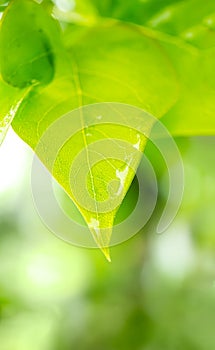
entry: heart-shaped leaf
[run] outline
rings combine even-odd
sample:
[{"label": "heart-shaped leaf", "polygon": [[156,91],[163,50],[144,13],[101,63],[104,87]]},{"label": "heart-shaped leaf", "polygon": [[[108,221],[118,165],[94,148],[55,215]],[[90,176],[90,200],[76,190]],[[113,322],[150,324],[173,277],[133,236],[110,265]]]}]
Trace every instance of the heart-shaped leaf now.
[{"label": "heart-shaped leaf", "polygon": [[[52,124],[66,113],[82,106],[98,102],[119,102],[138,106],[161,117],[175,102],[177,95],[177,87],[174,72],[167,58],[156,42],[133,28],[124,24],[111,23],[87,29],[72,26],[67,28],[64,37],[64,41],[67,52],[60,45],[60,50],[54,50],[55,67],[54,78],[48,85],[43,85],[46,83],[37,71],[33,70],[38,84],[33,84],[29,76],[20,83],[19,77],[15,84],[10,78],[6,80],[13,85],[21,87],[30,84],[31,90],[27,92],[6,86],[20,103],[14,113],[13,128],[37,153],[61,185],[74,201],[87,222],[96,242],[109,259],[108,246],[111,233],[111,229],[116,212],[126,193],[134,176],[134,171],[138,165],[140,158],[139,154],[126,152],[128,157],[130,153],[132,169],[125,168],[122,160],[110,160],[105,158],[97,165],[91,169],[91,159],[88,147],[94,142],[99,141],[101,137],[113,147],[113,139],[122,139],[132,146],[138,143],[138,147],[142,152],[147,139],[136,130],[132,130],[132,119],[130,128],[112,124],[108,126],[100,125],[87,129],[88,121],[86,115],[82,119],[82,130],[71,137],[70,141],[61,149],[56,158],[54,167],[50,169],[48,155],[52,153],[57,134],[50,141],[45,151],[37,147],[39,141],[44,133]],[[89,174],[87,182],[88,191],[95,203],[104,201],[108,196],[106,183],[111,183],[115,180],[115,189],[118,194],[118,204],[114,210],[112,209],[103,213],[96,206],[88,209],[81,205],[71,190],[69,179],[70,169],[78,152],[82,149],[86,149],[80,162],[88,167]],[[50,29],[46,31],[48,39],[53,36],[52,24],[46,22],[44,26]],[[120,141],[115,144],[116,159],[120,148]],[[28,59],[25,54],[27,46],[25,46],[23,61],[28,65]],[[20,15],[23,15],[24,0],[21,0]],[[22,50],[20,49],[18,59],[22,65]],[[51,46],[55,48],[55,43],[50,38]],[[108,228],[108,233],[103,234],[103,228]],[[76,177],[77,187],[82,185]],[[17,17],[19,13],[17,6],[16,10]],[[143,130],[146,123],[143,119]],[[16,96],[21,93],[21,99]],[[9,70],[3,68],[10,75]],[[6,111],[1,118],[5,118]],[[104,151],[101,146],[100,153]],[[148,133],[151,125],[148,125]]]}]

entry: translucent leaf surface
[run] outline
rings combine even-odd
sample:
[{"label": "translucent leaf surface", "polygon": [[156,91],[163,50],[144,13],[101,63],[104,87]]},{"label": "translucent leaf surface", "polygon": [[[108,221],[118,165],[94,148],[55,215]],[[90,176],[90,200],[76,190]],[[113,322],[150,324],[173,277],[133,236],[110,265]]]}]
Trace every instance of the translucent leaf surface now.
[{"label": "translucent leaf surface", "polygon": [[[13,127],[23,140],[27,142],[37,153],[47,167],[76,204],[87,222],[96,242],[109,259],[108,247],[113,222],[116,212],[130,185],[140,158],[139,154],[130,154],[133,170],[124,168],[123,162],[118,160],[104,160],[97,166],[91,169],[91,160],[87,149],[90,144],[103,138],[109,143],[109,147],[113,147],[113,138],[123,140],[132,146],[138,143],[138,147],[142,152],[147,138],[132,129],[132,120],[130,121],[131,127],[125,130],[125,126],[111,125],[109,127],[100,125],[94,128],[88,128],[88,119],[77,117],[82,124],[82,130],[71,137],[70,141],[60,151],[57,157],[53,168],[50,167],[48,155],[52,154],[57,135],[51,139],[45,150],[37,146],[44,132],[57,120],[65,114],[81,106],[98,102],[119,102],[138,106],[160,117],[174,104],[177,98],[177,84],[174,71],[168,59],[159,45],[152,39],[143,35],[140,31],[126,25],[111,22],[106,24],[87,29],[68,27],[65,33],[64,42],[67,52],[61,47],[55,53],[55,76],[48,85],[42,84],[34,84],[14,115]],[[83,165],[88,165],[89,177],[87,182],[88,190],[94,201],[104,201],[107,196],[107,184],[116,181],[115,190],[118,194],[118,204],[114,210],[109,210],[103,215],[96,206],[87,211],[79,202],[71,191],[68,174],[75,157],[81,149],[86,149],[81,160]],[[103,228],[108,228],[108,233],[103,234]],[[146,123],[143,119],[143,130]],[[152,125],[148,125],[148,133]],[[116,151],[120,146],[117,142]],[[15,90],[12,91],[16,97]],[[80,186],[79,181],[76,186]]]}]

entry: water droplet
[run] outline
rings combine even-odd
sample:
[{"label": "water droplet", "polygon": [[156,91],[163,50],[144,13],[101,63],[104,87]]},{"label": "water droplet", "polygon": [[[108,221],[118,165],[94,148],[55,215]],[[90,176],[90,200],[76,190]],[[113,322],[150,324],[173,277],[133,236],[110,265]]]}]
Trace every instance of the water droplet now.
[{"label": "water droplet", "polygon": [[206,20],[205,18],[204,24],[209,27],[214,27],[215,23],[213,19],[211,18],[207,18]]},{"label": "water droplet", "polygon": [[155,27],[163,22],[167,21],[171,16],[172,14],[173,13],[169,10],[167,10],[161,13],[157,16],[153,18],[150,22],[151,25]]},{"label": "water droplet", "polygon": [[[103,230],[104,229],[100,228],[100,224],[99,220],[95,219],[96,218],[91,218],[90,222],[88,224],[89,227],[94,236],[94,239],[97,243],[103,253],[108,261],[111,262],[110,254],[109,249],[108,247],[103,244],[102,233],[103,235]],[[102,245],[101,243],[102,241]]]},{"label": "water droplet", "polygon": [[99,221],[97,219],[93,218],[91,218],[91,220],[89,224],[88,224],[91,229],[93,229],[97,236],[99,237],[100,231],[99,225]]},{"label": "water droplet", "polygon": [[190,31],[188,33],[187,31],[184,35],[184,38],[187,39],[192,39],[194,37],[194,33]]},{"label": "water droplet", "polygon": [[141,139],[139,134],[137,134],[137,141],[133,146],[135,149],[140,150]]},{"label": "water droplet", "polygon": [[117,195],[119,196],[123,191],[124,186],[126,179],[127,176],[129,171],[129,166],[127,165],[124,170],[121,171],[117,169],[116,172],[116,176],[120,181],[119,189],[118,190],[116,194]]}]

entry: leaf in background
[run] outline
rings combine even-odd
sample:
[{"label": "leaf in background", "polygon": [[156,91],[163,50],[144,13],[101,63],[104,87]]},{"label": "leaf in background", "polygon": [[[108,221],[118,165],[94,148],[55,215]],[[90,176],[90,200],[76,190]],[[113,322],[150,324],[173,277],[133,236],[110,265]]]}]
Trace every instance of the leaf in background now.
[{"label": "leaf in background", "polygon": [[34,89],[36,85],[47,84],[53,79],[57,62],[55,62],[54,56],[59,56],[62,48],[59,36],[59,29],[55,22],[46,13],[41,6],[32,1],[26,0],[14,0],[10,4],[5,12],[1,21],[0,44],[0,66],[1,70],[0,85],[1,106],[0,115],[0,143],[1,143],[18,109],[22,107],[30,91]]},{"label": "leaf in background", "polygon": [[118,1],[108,0],[103,1],[97,0],[91,0],[91,3],[95,6],[100,16],[106,17],[110,17],[122,20],[129,22],[135,22],[133,23],[143,24],[150,17],[161,9],[165,6],[167,6],[172,3],[177,2],[181,0],[150,0],[146,1],[134,0],[116,0]]},{"label": "leaf in background", "polygon": [[180,89],[180,98],[176,104],[162,119],[163,123],[167,126],[171,133],[175,135],[213,135],[215,132],[215,63],[214,59],[215,51],[215,0],[209,0],[203,2],[200,0],[167,0],[163,1],[153,0],[144,1],[134,0],[103,1],[97,0],[91,0],[91,4],[95,6],[95,12],[104,17],[119,19],[126,22],[131,22],[138,25],[144,36],[148,36],[154,38],[163,48],[175,68],[178,78]]},{"label": "leaf in background", "polygon": [[209,0],[203,5],[202,1],[196,0],[191,0],[186,2],[180,2],[164,9],[148,21],[147,26],[152,27],[154,32],[152,36],[157,38],[165,50],[174,65],[177,72],[181,90],[180,98],[173,108],[162,118],[163,123],[167,126],[172,134],[177,135],[213,135],[215,132],[215,102],[215,62],[214,58],[215,52],[215,1]]},{"label": "leaf in background", "polygon": [[[41,24],[44,20],[44,13],[40,6],[33,2],[26,0],[15,0],[8,8],[3,18],[1,28],[0,52],[1,52],[0,58],[1,72],[3,78],[8,84],[16,87],[23,88],[35,84],[47,84],[53,79],[55,68],[54,55],[50,41]],[[21,13],[22,15],[17,15],[17,13]]]},{"label": "leaf in background", "polygon": [[[57,72],[56,77],[49,85],[36,87],[29,94],[22,107],[18,110],[13,123],[13,128],[22,139],[35,149],[41,137],[51,124],[66,113],[81,106],[98,102],[119,102],[141,107],[157,116],[161,116],[175,103],[177,96],[177,85],[174,73],[166,56],[154,40],[144,36],[137,30],[126,25],[110,23],[93,28],[83,29],[72,26],[67,29],[64,39],[68,54],[68,61],[62,60]],[[80,150],[86,148],[91,143],[97,141],[102,137],[107,140],[115,136],[125,140],[132,145],[137,144],[138,132],[129,130],[125,131],[125,127],[113,126],[109,127],[99,126],[86,130],[87,120],[83,118],[83,131],[72,137],[70,142],[59,152],[53,171],[53,175],[69,195],[76,203],[89,226],[96,242],[109,259],[108,246],[111,234],[111,228],[115,216],[116,210],[101,214],[94,208],[89,211],[80,206],[71,191],[68,175],[75,156]],[[89,191],[96,200],[104,200],[107,195],[106,183],[116,180],[116,170],[122,171],[123,163],[104,161],[99,166],[93,169],[88,182]],[[129,170],[123,180],[123,191],[120,198],[122,202],[134,176],[134,171]],[[45,164],[49,168],[47,156],[43,151],[38,154]],[[90,165],[89,155],[85,152],[81,163]],[[132,162],[134,169],[139,164],[139,155],[134,155]],[[146,141],[145,137],[141,137],[140,145],[142,151]],[[103,227],[108,227],[109,231],[104,238],[102,232]],[[53,138],[48,152],[52,152],[54,141]],[[114,143],[110,139],[110,146]]]}]

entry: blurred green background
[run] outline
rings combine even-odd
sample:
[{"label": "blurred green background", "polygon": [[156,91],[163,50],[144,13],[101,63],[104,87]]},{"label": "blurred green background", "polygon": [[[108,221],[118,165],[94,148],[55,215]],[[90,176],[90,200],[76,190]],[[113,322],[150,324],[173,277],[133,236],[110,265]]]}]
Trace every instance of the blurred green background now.
[{"label": "blurred green background", "polygon": [[[125,243],[112,249],[112,264],[106,261],[100,251],[74,247],[59,240],[44,227],[36,213],[31,195],[30,176],[31,161],[33,154],[28,147],[10,130],[0,151],[1,172],[0,179],[0,350],[42,350],[99,349],[116,350],[120,349],[151,350],[185,350],[213,350],[215,346],[214,326],[215,322],[215,239],[214,224],[215,172],[214,155],[215,137],[178,138],[176,141],[182,154],[185,171],[185,192],[182,205],[176,219],[166,232],[161,235],[155,234],[152,229],[153,217],[144,230]],[[159,200],[162,204],[162,190],[164,174],[160,169],[159,183],[160,191]]]}]

